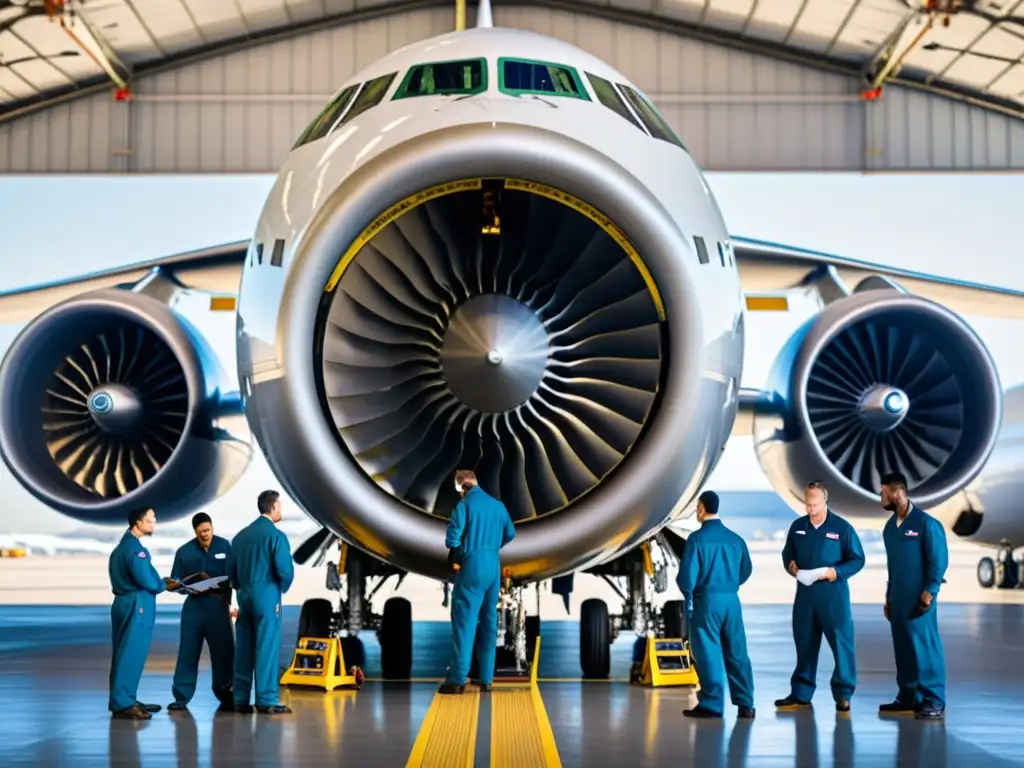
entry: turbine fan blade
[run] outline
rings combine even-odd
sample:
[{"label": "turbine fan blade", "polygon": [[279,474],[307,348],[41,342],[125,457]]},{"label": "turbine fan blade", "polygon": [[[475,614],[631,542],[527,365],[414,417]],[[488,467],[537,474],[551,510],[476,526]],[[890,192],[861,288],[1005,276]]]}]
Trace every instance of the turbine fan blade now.
[{"label": "turbine fan blade", "polygon": [[[353,460],[384,490],[427,513],[446,517],[458,501],[450,476],[456,468],[475,469],[481,488],[502,501],[517,522],[559,510],[595,487],[629,452],[657,400],[662,370],[662,330],[651,292],[630,257],[609,233],[570,206],[486,180],[481,189],[455,193],[426,202],[383,226],[347,266],[322,316],[322,375],[328,413]],[[497,217],[485,229],[480,226],[485,191]]]}]

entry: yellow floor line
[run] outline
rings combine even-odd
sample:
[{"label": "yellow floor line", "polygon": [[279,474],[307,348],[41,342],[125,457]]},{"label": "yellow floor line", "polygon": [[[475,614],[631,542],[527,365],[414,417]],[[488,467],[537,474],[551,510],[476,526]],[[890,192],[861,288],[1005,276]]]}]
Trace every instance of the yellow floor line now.
[{"label": "yellow floor line", "polygon": [[490,768],[561,768],[560,758],[543,701],[538,689],[532,686],[527,688],[517,687],[495,687],[492,692],[491,745]]},{"label": "yellow floor line", "polygon": [[467,688],[466,693],[459,695],[448,695],[436,694],[427,712],[405,768],[473,768],[474,764],[479,714],[479,691]]}]

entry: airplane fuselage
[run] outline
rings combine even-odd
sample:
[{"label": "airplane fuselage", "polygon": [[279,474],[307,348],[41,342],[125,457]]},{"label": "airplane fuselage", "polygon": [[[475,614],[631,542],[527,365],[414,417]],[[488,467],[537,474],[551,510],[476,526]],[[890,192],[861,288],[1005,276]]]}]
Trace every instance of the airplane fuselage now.
[{"label": "airplane fuselage", "polygon": [[[318,309],[356,258],[352,243],[362,244],[400,213],[443,194],[443,185],[474,185],[493,178],[584,212],[628,247],[661,313],[665,368],[655,407],[676,409],[681,418],[651,425],[629,452],[638,479],[619,486],[605,483],[556,512],[522,522],[502,558],[520,578],[545,578],[598,562],[634,545],[689,505],[711,472],[729,436],[735,416],[743,353],[742,299],[739,278],[722,214],[692,157],[673,136],[658,139],[641,128],[635,111],[625,117],[603,104],[593,86],[601,80],[619,85],[620,95],[633,85],[605,63],[559,41],[515,30],[478,28],[411,45],[376,62],[341,88],[391,77],[382,101],[348,121],[344,109],[323,137],[295,148],[282,168],[255,230],[240,289],[238,322],[239,376],[249,421],[272,469],[309,516],[378,557],[415,572],[442,577],[445,567],[444,516],[422,513],[391,497],[388,476],[361,472],[349,461],[315,394]],[[453,60],[483,60],[486,83],[474,94],[395,97],[415,65]],[[506,92],[505,58],[551,62],[575,72],[578,95]],[[496,284],[481,292],[503,292]]]}]

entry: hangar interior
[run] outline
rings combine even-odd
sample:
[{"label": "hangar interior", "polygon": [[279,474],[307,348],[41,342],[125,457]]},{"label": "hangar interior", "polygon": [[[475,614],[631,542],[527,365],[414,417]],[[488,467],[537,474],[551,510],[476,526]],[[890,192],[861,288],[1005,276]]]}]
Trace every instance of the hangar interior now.
[{"label": "hangar interior", "polygon": [[[771,699],[785,695],[791,661],[788,610],[745,608],[752,660],[758,672],[758,719],[693,724],[679,714],[693,702],[693,689],[628,686],[632,640],[612,646],[608,679],[580,684],[574,627],[544,630],[537,686],[496,687],[491,697],[473,691],[451,703],[434,695],[451,645],[447,628],[417,623],[411,682],[384,681],[373,670],[381,664],[377,645],[367,641],[364,660],[370,678],[362,689],[328,693],[282,690],[295,715],[259,721],[218,713],[210,692],[202,691],[190,711],[156,715],[146,723],[104,721],[110,633],[104,611],[68,608],[27,620],[10,613],[3,630],[10,642],[0,700],[17,704],[0,727],[0,756],[5,764],[206,764],[476,765],[531,766],[711,765],[1019,765],[1020,665],[1006,666],[1023,648],[1019,612],[996,616],[979,606],[944,607],[943,626],[951,690],[949,725],[877,719],[874,701],[888,701],[893,689],[889,628],[877,610],[855,610],[862,675],[853,714],[834,712],[830,703],[785,717],[772,713]],[[650,98],[704,171],[1024,172],[1024,0],[963,2],[954,0],[500,0],[493,5],[494,24],[536,32],[579,46],[624,73]],[[0,0],[0,172],[7,174],[203,174],[278,173],[299,136],[345,81],[379,58],[412,43],[475,24],[476,4],[435,0]],[[170,688],[177,642],[176,612],[162,607],[139,699],[162,702]],[[286,609],[280,664],[289,664],[301,619]]]}]

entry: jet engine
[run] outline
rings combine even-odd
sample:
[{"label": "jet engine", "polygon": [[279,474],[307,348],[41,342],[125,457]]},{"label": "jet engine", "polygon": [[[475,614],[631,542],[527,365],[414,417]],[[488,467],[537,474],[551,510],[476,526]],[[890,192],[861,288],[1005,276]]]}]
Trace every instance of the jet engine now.
[{"label": "jet engine", "polygon": [[1002,394],[996,367],[986,347],[963,319],[936,303],[889,286],[880,288],[870,277],[854,293],[830,303],[790,338],[774,363],[767,389],[768,394],[755,407],[753,433],[758,460],[777,492],[800,512],[806,483],[820,479],[829,487],[829,506],[844,515],[877,517],[886,514],[879,507],[880,477],[896,470],[906,476],[912,501],[928,509],[956,495],[981,471],[995,446],[1002,416]]},{"label": "jet engine", "polygon": [[[735,378],[721,369],[741,360],[742,330],[738,290],[725,294],[713,312],[705,311],[695,287],[700,262],[668,212],[635,175],[584,143],[538,127],[488,121],[420,134],[365,163],[322,201],[291,247],[287,276],[259,265],[259,248],[268,249],[285,221],[276,191],[253,241],[254,265],[244,271],[239,312],[239,379],[247,398],[246,414],[273,470],[292,498],[331,532],[390,564],[438,579],[451,578],[444,538],[448,517],[458,501],[452,473],[459,468],[475,468],[482,488],[504,502],[516,522],[516,538],[501,554],[514,578],[544,579],[588,566],[642,542],[688,502],[712,468],[736,412]],[[289,212],[321,197],[317,180],[299,181],[297,173],[287,189]],[[274,290],[282,297],[275,322],[264,320]],[[736,273],[721,270],[723,287]]]},{"label": "jet engine", "polygon": [[225,396],[220,387],[225,374],[200,333],[158,299],[128,290],[105,289],[86,293],[56,305],[30,323],[13,342],[0,369],[0,455],[20,483],[39,500],[59,512],[85,523],[123,522],[132,507],[152,507],[162,521],[192,513],[227,491],[240,477],[252,459],[251,437],[237,396]]}]

